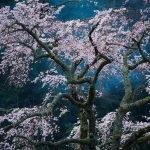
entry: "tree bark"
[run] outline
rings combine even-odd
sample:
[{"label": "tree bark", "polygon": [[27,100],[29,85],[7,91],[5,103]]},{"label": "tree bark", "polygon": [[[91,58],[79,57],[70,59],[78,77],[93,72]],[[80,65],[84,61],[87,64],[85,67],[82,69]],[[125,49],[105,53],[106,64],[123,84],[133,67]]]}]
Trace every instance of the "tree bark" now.
[{"label": "tree bark", "polygon": [[89,111],[88,112],[89,126],[89,137],[91,142],[89,144],[89,150],[96,150],[95,135],[95,117],[94,113],[92,109],[92,106],[91,106]]},{"label": "tree bark", "polygon": [[122,111],[120,107],[117,113],[116,118],[116,119],[114,123],[113,132],[112,150],[119,150],[121,140],[122,128],[123,125],[122,124],[123,119],[126,113],[127,112]]},{"label": "tree bark", "polygon": [[[80,115],[79,113],[80,117],[79,115],[80,123],[80,139],[84,139],[88,137],[88,126],[87,115],[84,109],[80,109]],[[80,143],[80,150],[88,150],[88,147],[85,145],[81,145]]]}]

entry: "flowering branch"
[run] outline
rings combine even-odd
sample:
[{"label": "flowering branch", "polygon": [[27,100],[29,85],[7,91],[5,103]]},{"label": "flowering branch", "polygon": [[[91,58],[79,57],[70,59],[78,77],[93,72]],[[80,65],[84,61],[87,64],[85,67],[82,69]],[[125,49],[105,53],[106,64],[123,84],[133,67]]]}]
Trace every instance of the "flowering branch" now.
[{"label": "flowering branch", "polygon": [[23,24],[17,21],[16,24],[21,26],[24,30],[25,31],[30,35],[34,38],[32,39],[35,39],[40,46],[48,53],[50,58],[56,62],[56,65],[57,63],[60,67],[61,65],[61,67],[64,71],[68,71],[69,70],[67,66],[59,59],[61,58],[58,58],[55,54],[51,52],[47,44],[43,43],[37,36],[35,33],[32,33],[34,32],[29,29]]}]

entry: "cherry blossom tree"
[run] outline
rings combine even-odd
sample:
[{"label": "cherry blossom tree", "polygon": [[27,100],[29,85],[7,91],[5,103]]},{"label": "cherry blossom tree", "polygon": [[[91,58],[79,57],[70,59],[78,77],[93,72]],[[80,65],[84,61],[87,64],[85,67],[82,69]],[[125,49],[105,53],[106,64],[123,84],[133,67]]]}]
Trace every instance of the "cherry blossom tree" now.
[{"label": "cherry blossom tree", "polygon": [[[134,70],[138,70],[146,74],[147,84],[146,91],[150,94],[149,85],[149,63],[150,61],[148,48],[149,44],[149,29],[150,31],[149,21],[147,16],[149,9],[141,10],[139,22],[129,17],[128,12],[125,8],[117,9],[111,9],[103,11],[96,11],[96,15],[87,21],[74,20],[63,22],[57,19],[57,15],[65,5],[51,6],[47,3],[41,3],[36,0],[25,0],[27,1],[17,2],[15,7],[11,9],[7,6],[0,9],[0,43],[2,51],[2,59],[0,69],[0,74],[9,73],[8,79],[10,84],[17,86],[23,86],[26,82],[31,80],[28,77],[30,71],[32,71],[31,64],[42,59],[47,59],[49,62],[49,69],[44,72],[40,72],[33,82],[42,82],[44,86],[49,84],[49,92],[38,109],[37,107],[30,109],[26,108],[20,109],[9,110],[10,113],[0,118],[3,123],[5,119],[9,121],[9,125],[1,127],[2,142],[0,146],[4,149],[13,149],[17,148],[15,143],[19,141],[23,147],[30,149],[45,147],[51,149],[74,143],[79,145],[80,150],[95,150],[98,143],[102,143],[102,146],[109,150],[111,145],[112,150],[128,149],[134,145],[136,141],[148,140],[150,128],[148,123],[143,123],[139,128],[138,124],[129,123],[130,134],[126,134],[129,121],[125,124],[128,113],[134,109],[150,102],[150,97],[148,96],[142,99],[132,102],[133,93],[134,93],[130,77]],[[125,93],[118,109],[113,113],[108,114],[105,118],[100,121],[95,116],[96,113],[94,105],[95,96],[99,97],[103,94],[102,89],[97,87],[97,83],[102,81],[106,74],[119,76],[123,79]],[[69,101],[72,105],[77,107],[79,112],[78,136],[74,138],[72,134],[67,138],[54,142],[51,136],[58,131],[55,123],[67,110],[60,108],[60,115],[55,117],[54,112],[58,103],[63,103],[64,100]],[[8,145],[7,140],[14,138],[12,145]],[[109,129],[107,134],[103,128]],[[42,137],[37,137],[40,131]],[[7,110],[1,110],[7,114]],[[60,93],[60,88],[62,89]],[[106,142],[108,138],[108,143]]]}]

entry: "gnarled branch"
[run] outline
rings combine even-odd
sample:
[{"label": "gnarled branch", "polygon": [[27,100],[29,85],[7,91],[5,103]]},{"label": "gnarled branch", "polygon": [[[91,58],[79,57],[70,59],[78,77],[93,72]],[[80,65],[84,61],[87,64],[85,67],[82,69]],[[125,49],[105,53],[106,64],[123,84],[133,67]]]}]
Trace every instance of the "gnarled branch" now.
[{"label": "gnarled branch", "polygon": [[133,103],[125,104],[123,105],[123,109],[127,111],[131,111],[133,109],[148,103],[150,103],[150,96],[149,96],[145,98],[144,98]]},{"label": "gnarled branch", "polygon": [[67,66],[59,59],[61,58],[59,58],[52,52],[51,51],[46,43],[43,43],[34,32],[29,29],[23,24],[17,21],[16,20],[16,24],[21,26],[24,31],[26,31],[30,36],[31,34],[31,38],[32,36],[34,40],[35,39],[38,44],[48,53],[50,58],[56,62],[56,64],[58,64],[63,70],[64,71],[68,71],[69,70]]},{"label": "gnarled branch", "polygon": [[90,143],[90,139],[86,138],[87,139],[66,139],[68,138],[60,140],[56,142],[47,141],[45,142],[37,142],[32,140],[27,137],[21,135],[17,135],[16,137],[24,139],[28,141],[28,142],[36,147],[44,146],[55,147],[60,147],[60,146],[69,144],[73,143],[82,144],[80,145],[85,145]]},{"label": "gnarled branch", "polygon": [[128,150],[131,145],[137,140],[142,137],[143,137],[143,135],[149,132],[150,132],[150,126],[147,126],[147,127],[140,129],[137,131],[131,134],[131,135],[128,140],[125,140],[127,141],[123,144],[122,149],[123,150]]}]

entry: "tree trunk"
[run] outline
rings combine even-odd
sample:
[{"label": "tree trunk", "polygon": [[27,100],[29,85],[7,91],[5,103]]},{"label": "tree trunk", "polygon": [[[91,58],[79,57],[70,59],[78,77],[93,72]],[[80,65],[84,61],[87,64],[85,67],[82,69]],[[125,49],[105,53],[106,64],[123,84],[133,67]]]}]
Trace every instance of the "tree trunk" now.
[{"label": "tree trunk", "polygon": [[113,132],[113,139],[112,143],[113,141],[112,146],[113,144],[112,150],[119,150],[120,146],[122,131],[122,125],[123,127],[122,122],[124,117],[126,113],[126,112],[123,111],[119,108],[116,118],[114,123]]},{"label": "tree trunk", "polygon": [[95,126],[95,117],[94,113],[92,109],[92,105],[91,105],[88,110],[87,112],[89,121],[89,128],[88,126],[89,130],[89,137],[91,141],[89,145],[89,150],[96,150],[95,135],[95,129],[96,131]]},{"label": "tree trunk", "polygon": [[[88,137],[88,125],[87,116],[86,112],[82,109],[80,109],[80,118],[79,116],[80,122],[80,139],[84,139]],[[88,150],[88,147],[85,145],[80,145],[80,150]]]}]

